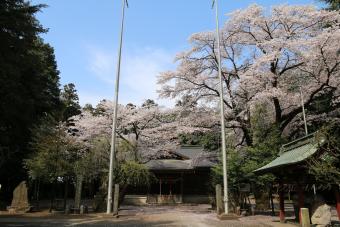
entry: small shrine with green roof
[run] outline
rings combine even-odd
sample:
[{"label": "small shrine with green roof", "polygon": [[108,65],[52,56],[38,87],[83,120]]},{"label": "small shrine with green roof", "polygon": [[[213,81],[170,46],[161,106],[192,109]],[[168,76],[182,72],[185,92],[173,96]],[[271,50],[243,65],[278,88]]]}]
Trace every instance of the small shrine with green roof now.
[{"label": "small shrine with green roof", "polygon": [[[256,174],[263,174],[270,173],[276,176],[278,183],[280,213],[279,211],[280,221],[285,222],[285,206],[284,201],[288,188],[292,188],[297,196],[297,205],[298,211],[302,208],[311,205],[306,203],[306,196],[311,193],[315,195],[319,193],[326,196],[332,204],[335,204],[340,221],[340,203],[339,182],[335,182],[331,189],[320,189],[319,185],[314,176],[310,173],[309,169],[312,162],[309,162],[313,159],[321,159],[325,154],[325,149],[321,149],[325,143],[325,139],[317,137],[316,133],[314,133],[293,141],[282,146],[279,156],[266,165],[254,171]],[[298,212],[299,220],[301,220],[300,214]]]}]

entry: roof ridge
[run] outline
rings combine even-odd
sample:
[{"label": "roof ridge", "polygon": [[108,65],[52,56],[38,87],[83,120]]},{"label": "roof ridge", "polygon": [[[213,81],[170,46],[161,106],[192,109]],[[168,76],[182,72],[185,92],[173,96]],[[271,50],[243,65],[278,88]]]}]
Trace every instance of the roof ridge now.
[{"label": "roof ridge", "polygon": [[315,141],[315,136],[316,132],[312,133],[297,139],[290,142],[282,145],[280,151],[280,155],[286,152],[296,148],[299,147],[303,146],[307,144],[314,143]]},{"label": "roof ridge", "polygon": [[203,148],[203,146],[199,145],[180,145],[181,148],[190,147],[196,147]]}]

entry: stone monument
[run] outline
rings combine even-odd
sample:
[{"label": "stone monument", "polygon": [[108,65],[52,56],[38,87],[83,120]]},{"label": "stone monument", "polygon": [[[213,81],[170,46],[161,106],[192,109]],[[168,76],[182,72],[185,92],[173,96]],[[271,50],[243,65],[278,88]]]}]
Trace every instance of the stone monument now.
[{"label": "stone monument", "polygon": [[311,218],[312,224],[316,225],[318,227],[325,227],[330,225],[331,223],[331,209],[329,205],[325,204],[322,204],[318,206],[313,213],[312,217]]},{"label": "stone monument", "polygon": [[11,206],[7,208],[9,212],[13,213],[18,212],[26,212],[30,211],[31,207],[29,204],[28,199],[28,191],[27,186],[25,181],[23,181],[14,189],[13,193],[13,197],[12,201]]},{"label": "stone monument", "polygon": [[316,196],[312,207],[312,212],[311,220],[312,224],[318,227],[322,227],[329,226],[331,223],[331,209],[329,205],[327,205],[323,198],[319,196]]}]

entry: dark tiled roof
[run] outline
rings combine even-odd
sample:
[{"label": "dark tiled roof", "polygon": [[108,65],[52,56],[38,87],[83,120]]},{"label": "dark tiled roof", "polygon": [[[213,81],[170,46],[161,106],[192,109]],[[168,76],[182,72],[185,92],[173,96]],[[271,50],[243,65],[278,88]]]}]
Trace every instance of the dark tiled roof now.
[{"label": "dark tiled roof", "polygon": [[197,168],[207,168],[211,167],[215,164],[214,160],[216,160],[216,153],[211,153],[206,151],[200,146],[183,146],[176,150],[176,151],[171,152],[183,158],[185,160],[171,159],[162,159],[152,160],[146,163],[146,166],[151,170],[191,170]]},{"label": "dark tiled roof", "polygon": [[180,156],[181,156],[186,159],[194,159],[201,155],[204,151],[204,149],[200,146],[181,146],[180,148],[173,152],[174,153]]},{"label": "dark tiled roof", "polygon": [[190,160],[185,160],[167,159],[162,159],[158,160],[152,160],[145,164],[151,170],[188,170],[192,169]]}]

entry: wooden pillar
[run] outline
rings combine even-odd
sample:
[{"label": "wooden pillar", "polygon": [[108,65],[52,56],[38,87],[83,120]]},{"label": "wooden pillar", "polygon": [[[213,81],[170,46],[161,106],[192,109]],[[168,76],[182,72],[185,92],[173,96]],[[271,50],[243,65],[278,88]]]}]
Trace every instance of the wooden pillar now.
[{"label": "wooden pillar", "polygon": [[304,191],[303,187],[299,184],[297,185],[298,195],[298,199],[299,215],[299,220],[300,224],[302,223],[302,219],[301,208],[305,207],[304,206]]},{"label": "wooden pillar", "polygon": [[335,188],[336,205],[336,208],[338,216],[339,222],[340,220],[340,195],[339,188]]},{"label": "wooden pillar", "polygon": [[270,193],[269,191],[270,201],[272,213],[272,216],[275,216],[275,211],[273,199],[273,194],[272,190],[273,192],[272,188],[273,190],[273,186],[271,183],[270,188]]},{"label": "wooden pillar", "polygon": [[280,213],[279,211],[280,222],[284,223],[285,221],[285,215],[284,198],[284,191],[283,184],[281,181],[279,184],[279,199]]}]

